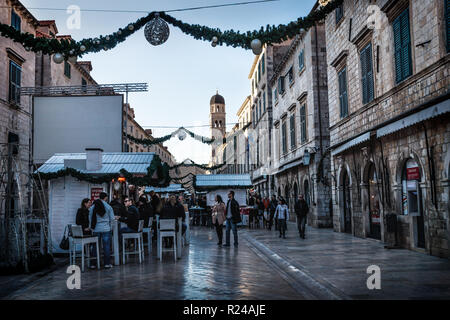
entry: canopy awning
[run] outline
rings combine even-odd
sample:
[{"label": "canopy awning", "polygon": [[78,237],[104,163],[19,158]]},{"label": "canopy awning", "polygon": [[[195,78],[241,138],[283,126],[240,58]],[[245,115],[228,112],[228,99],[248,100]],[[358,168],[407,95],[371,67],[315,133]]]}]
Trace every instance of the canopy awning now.
[{"label": "canopy awning", "polygon": [[435,105],[408,116],[404,118],[387,125],[377,130],[377,138],[379,138],[395,132],[405,128],[421,122],[435,117],[450,112],[450,99],[448,99]]},{"label": "canopy awning", "polygon": [[196,175],[194,179],[194,188],[197,190],[210,190],[228,188],[242,189],[251,188],[253,185],[249,174],[212,174],[210,175]]},{"label": "canopy awning", "polygon": [[333,156],[342,152],[352,147],[362,143],[366,141],[370,140],[370,132],[367,132],[367,133],[360,135],[357,137],[341,145],[334,149],[332,148],[331,154],[333,155]]}]

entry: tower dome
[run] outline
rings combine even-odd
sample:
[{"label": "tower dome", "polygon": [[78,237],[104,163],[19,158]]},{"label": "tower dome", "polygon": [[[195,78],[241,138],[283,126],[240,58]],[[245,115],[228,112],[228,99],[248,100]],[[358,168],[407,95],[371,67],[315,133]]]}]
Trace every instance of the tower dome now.
[{"label": "tower dome", "polygon": [[217,91],[216,95],[212,96],[210,101],[210,105],[217,104],[225,104],[225,100],[223,96],[219,95]]}]

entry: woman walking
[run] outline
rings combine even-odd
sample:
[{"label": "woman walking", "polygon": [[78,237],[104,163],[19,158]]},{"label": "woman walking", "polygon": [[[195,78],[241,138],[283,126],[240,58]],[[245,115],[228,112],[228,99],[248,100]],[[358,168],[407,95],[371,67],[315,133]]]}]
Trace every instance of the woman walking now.
[{"label": "woman walking", "polygon": [[216,202],[212,209],[212,222],[213,224],[216,228],[217,235],[219,240],[217,244],[222,246],[223,232],[223,223],[225,222],[226,218],[225,214],[226,208],[221,196],[220,195],[216,195],[216,199],[215,197]]},{"label": "woman walking", "polygon": [[280,232],[279,238],[284,237],[282,238],[286,239],[285,233],[286,227],[286,223],[289,218],[289,210],[284,199],[281,199],[279,204],[276,209],[274,218],[277,219]]}]

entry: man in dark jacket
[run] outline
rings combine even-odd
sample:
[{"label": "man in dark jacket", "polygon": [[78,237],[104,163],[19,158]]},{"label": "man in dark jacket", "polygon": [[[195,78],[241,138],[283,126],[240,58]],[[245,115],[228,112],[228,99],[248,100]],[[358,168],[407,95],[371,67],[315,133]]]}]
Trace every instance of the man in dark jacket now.
[{"label": "man in dark jacket", "polygon": [[[182,218],[182,222],[186,219],[184,208],[179,202],[177,202],[175,195],[170,195],[169,200],[164,207],[161,214],[160,219],[176,219],[176,231],[178,231],[178,218]],[[186,230],[184,225],[183,226],[182,231],[183,235]]]},{"label": "man in dark jacket", "polygon": [[144,220],[144,228],[147,228],[149,223],[150,217],[153,217],[154,215],[153,209],[151,205],[147,200],[146,196],[142,195],[139,199],[138,206],[140,218],[142,220]]},{"label": "man in dark jacket", "polygon": [[121,228],[119,232],[120,234],[125,233],[133,233],[138,232],[139,224],[139,212],[137,208],[133,205],[130,198],[126,196],[124,203],[128,210],[127,215],[127,217],[123,218],[124,217],[119,218],[120,223],[121,222],[125,222],[128,226],[124,228]]},{"label": "man in dark jacket", "polygon": [[300,236],[303,239],[305,239],[305,227],[307,216],[309,209],[307,202],[304,200],[303,195],[299,195],[294,207],[295,212],[297,217],[297,224]]},{"label": "man in dark jacket", "polygon": [[121,202],[120,197],[119,195],[114,194],[114,199],[110,202],[110,206],[112,207],[114,211],[114,215],[117,216],[124,218],[128,217],[127,216],[127,209],[125,205]]},{"label": "man in dark jacket", "polygon": [[270,231],[273,224],[273,220],[276,209],[278,205],[278,201],[276,200],[276,196],[274,195],[272,195],[269,206],[270,214],[268,227],[268,231],[269,229]]},{"label": "man in dark jacket", "polygon": [[234,241],[234,246],[238,248],[238,243],[237,224],[241,222],[241,218],[240,213],[239,204],[234,198],[234,192],[232,189],[228,194],[228,199],[226,207],[226,242],[225,247],[230,247],[230,230],[233,229]]}]

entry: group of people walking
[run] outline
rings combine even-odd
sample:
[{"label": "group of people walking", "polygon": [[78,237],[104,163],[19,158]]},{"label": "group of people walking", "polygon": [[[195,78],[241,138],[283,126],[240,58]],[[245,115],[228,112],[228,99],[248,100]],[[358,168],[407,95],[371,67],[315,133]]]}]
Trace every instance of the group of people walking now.
[{"label": "group of people walking", "polygon": [[[185,221],[185,209],[183,205],[184,200],[183,197],[178,198],[174,195],[170,195],[168,199],[160,199],[158,195],[152,192],[149,200],[146,195],[141,195],[138,201],[134,201],[133,197],[124,197],[123,200],[118,196],[115,195],[112,201],[108,203],[108,194],[101,192],[98,199],[92,202],[89,198],[83,199],[76,215],[76,224],[81,226],[84,235],[98,236],[103,248],[104,268],[112,268],[111,258],[112,221],[117,220],[127,225],[119,229],[119,237],[124,233],[134,233],[139,231],[139,221],[143,219],[144,227],[150,227],[154,230],[153,234],[156,238],[156,220],[153,218],[153,224],[149,226],[150,218],[159,215],[160,219],[176,219],[176,231],[179,231],[178,218],[182,218],[182,234],[184,234],[187,228]],[[97,253],[91,250],[92,257]],[[95,269],[96,265],[91,265],[90,268]]]},{"label": "group of people walking", "polygon": [[[234,239],[234,247],[238,246],[237,226],[241,221],[240,211],[238,202],[234,198],[234,191],[230,190],[228,194],[228,199],[226,205],[220,195],[216,195],[215,199],[215,203],[212,207],[212,222],[216,229],[218,240],[218,246],[230,246],[230,232],[233,231]],[[267,197],[263,199],[253,195],[249,199],[249,206],[254,209],[250,214],[250,219],[249,228],[254,218],[255,220],[255,210],[257,218],[264,219],[264,223],[268,230],[271,230],[274,220],[276,230],[278,230],[280,238],[286,239],[287,222],[290,218],[289,213],[289,209],[284,198],[277,200],[274,195],[270,201]],[[305,239],[305,230],[307,217],[309,210],[308,204],[302,195],[299,195],[294,206],[294,211],[297,217],[297,225],[300,238]],[[226,233],[225,244],[223,245],[223,228],[225,223],[226,229]]]}]

